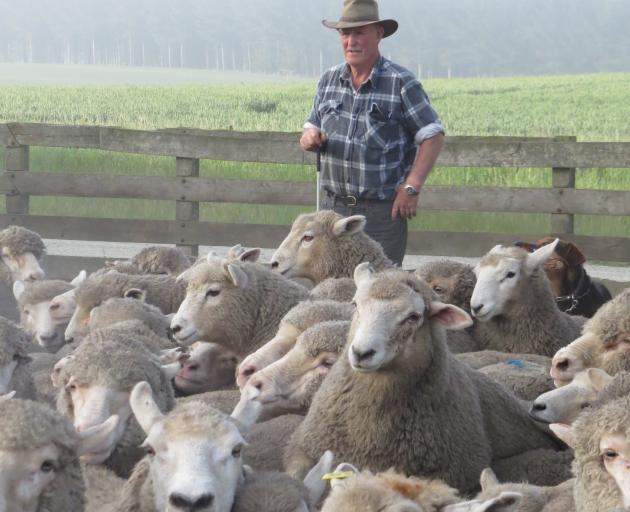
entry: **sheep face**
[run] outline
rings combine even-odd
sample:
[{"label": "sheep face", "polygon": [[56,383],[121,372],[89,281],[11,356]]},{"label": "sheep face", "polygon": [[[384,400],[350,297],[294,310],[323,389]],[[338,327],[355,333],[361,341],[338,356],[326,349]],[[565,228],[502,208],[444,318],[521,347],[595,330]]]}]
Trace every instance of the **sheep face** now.
[{"label": "sheep face", "polygon": [[40,496],[43,490],[53,482],[56,470],[59,465],[59,450],[53,442],[48,444],[28,450],[0,450],[0,509],[9,512],[23,511],[28,512],[35,512],[38,508]]},{"label": "sheep face", "polygon": [[49,300],[31,305],[27,305],[21,310],[22,324],[27,331],[33,334],[39,345],[55,353],[65,343],[64,332],[67,325],[66,322],[53,320],[51,313]]},{"label": "sheep face", "polygon": [[578,415],[596,399],[599,393],[612,378],[602,370],[594,368],[578,373],[571,383],[540,395],[534,402],[530,410],[530,416],[536,420],[547,423],[559,423],[570,424],[576,419]]},{"label": "sheep face", "polygon": [[0,254],[2,260],[8,268],[14,281],[18,280],[23,281],[32,281],[44,278],[44,272],[40,265],[36,256],[32,252],[16,253],[12,252],[9,247],[2,247]]},{"label": "sheep face", "polygon": [[229,325],[225,318],[231,311],[238,310],[240,302],[245,290],[248,286],[248,276],[239,266],[228,261],[210,257],[206,263],[192,267],[189,277],[186,296],[171,322],[171,331],[179,343],[183,345],[188,345],[200,339],[211,341],[220,342],[225,339],[231,339],[224,330],[238,327]]},{"label": "sheep face", "polygon": [[144,445],[147,449],[154,492],[156,510],[178,512],[183,509],[204,512],[229,512],[233,504],[236,488],[243,478],[241,452],[245,442],[235,423],[225,415],[200,402],[189,402],[180,406],[165,417],[153,400],[150,386],[146,383],[139,383],[133,390],[130,401],[134,414],[147,435]]},{"label": "sheep face", "polygon": [[302,214],[294,222],[290,232],[278,248],[272,257],[271,263],[272,269],[288,277],[300,277],[307,278],[317,284],[331,275],[329,267],[337,256],[335,248],[339,246],[345,239],[363,231],[366,221],[364,216],[357,215],[345,218],[331,211],[324,211],[313,214]]},{"label": "sheep face", "polygon": [[555,248],[557,242],[544,246],[531,254],[518,247],[511,247],[497,246],[484,256],[474,270],[477,280],[471,298],[471,312],[479,321],[488,321],[509,311],[514,303],[518,303],[520,297],[527,292],[527,279],[537,272],[541,272],[542,266]]},{"label": "sheep face", "polygon": [[624,507],[630,507],[630,444],[625,434],[608,434],[603,436],[600,442],[600,451],[606,471],[613,477],[622,495]]},{"label": "sheep face", "polygon": [[568,345],[558,350],[552,359],[550,374],[557,388],[570,383],[577,374],[586,369],[595,365],[595,362],[599,359],[598,352],[600,351],[601,341],[594,333],[587,332]]},{"label": "sheep face", "polygon": [[174,380],[176,388],[183,394],[194,394],[224,388],[234,383],[234,376],[238,360],[236,354],[215,343],[201,342],[196,342],[191,347],[188,358],[181,362]]},{"label": "sheep face", "polygon": [[299,336],[294,347],[280,359],[253,375],[249,383],[258,393],[257,399],[266,407],[273,407],[275,414],[294,412],[303,412],[307,410],[315,393],[319,388],[323,380],[339,357],[347,336],[349,322],[324,322],[311,327]]},{"label": "sheep face", "polygon": [[50,302],[49,308],[51,319],[56,322],[67,324],[72,317],[76,308],[75,291],[74,289],[54,297]]},{"label": "sheep face", "polygon": [[423,346],[418,346],[415,341],[416,333],[431,322],[435,321],[446,327],[455,329],[468,327],[473,323],[467,313],[460,309],[434,300],[434,295],[423,281],[403,271],[388,271],[378,274],[373,274],[368,263],[362,263],[356,267],[354,278],[357,288],[355,299],[356,308],[349,336],[348,355],[351,367],[356,371],[365,372],[376,371],[387,366],[410,350],[429,353],[432,349],[427,342],[418,342]]}]

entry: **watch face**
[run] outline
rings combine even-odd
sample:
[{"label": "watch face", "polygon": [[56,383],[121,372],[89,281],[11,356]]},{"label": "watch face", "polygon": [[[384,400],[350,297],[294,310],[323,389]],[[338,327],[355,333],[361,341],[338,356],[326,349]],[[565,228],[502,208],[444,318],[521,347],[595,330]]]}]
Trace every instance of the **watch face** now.
[{"label": "watch face", "polygon": [[411,185],[406,185],[405,188],[407,195],[412,196],[418,195],[418,191]]}]

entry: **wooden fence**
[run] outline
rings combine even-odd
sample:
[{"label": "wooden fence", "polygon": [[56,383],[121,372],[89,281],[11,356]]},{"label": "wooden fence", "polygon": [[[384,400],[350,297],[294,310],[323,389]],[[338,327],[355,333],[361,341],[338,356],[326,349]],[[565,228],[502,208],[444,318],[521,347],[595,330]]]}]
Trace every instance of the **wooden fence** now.
[{"label": "wooden fence", "polygon": [[[174,243],[185,248],[189,254],[196,254],[198,245],[232,245],[238,243],[248,246],[274,247],[289,231],[285,225],[240,225],[199,221],[199,202],[301,205],[315,205],[315,188],[312,183],[210,179],[199,177],[199,159],[290,164],[314,164],[314,155],[300,150],[297,133],[209,131],[192,129],[145,131],[106,127],[11,123],[0,125],[0,143],[6,147],[6,170],[0,174],[0,194],[6,194],[6,214],[0,216],[0,226],[19,224],[39,232],[44,238],[157,243]],[[476,187],[424,187],[419,209],[449,211],[545,213],[550,214],[552,233],[575,242],[589,259],[630,262],[630,237],[595,237],[574,235],[573,224],[574,214],[630,216],[630,192],[574,189],[576,168],[630,168],[630,143],[578,142],[571,138],[449,137],[436,165],[447,167],[525,167],[552,168],[552,188]],[[174,157],[174,177],[122,176],[49,172],[29,172],[29,146],[82,148]],[[170,220],[97,219],[66,216],[38,216],[29,214],[30,195],[171,200],[176,202],[176,219]],[[412,231],[409,237],[408,254],[479,256],[495,244],[534,239],[545,234]]]}]

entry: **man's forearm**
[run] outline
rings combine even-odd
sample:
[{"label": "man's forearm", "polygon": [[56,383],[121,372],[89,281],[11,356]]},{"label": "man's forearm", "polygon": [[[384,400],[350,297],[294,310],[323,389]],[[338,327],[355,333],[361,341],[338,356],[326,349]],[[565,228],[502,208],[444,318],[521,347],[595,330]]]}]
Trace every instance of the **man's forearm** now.
[{"label": "man's forearm", "polygon": [[417,155],[407,178],[405,182],[419,189],[423,186],[437,159],[443,146],[444,140],[444,135],[440,134],[423,141],[418,148]]}]

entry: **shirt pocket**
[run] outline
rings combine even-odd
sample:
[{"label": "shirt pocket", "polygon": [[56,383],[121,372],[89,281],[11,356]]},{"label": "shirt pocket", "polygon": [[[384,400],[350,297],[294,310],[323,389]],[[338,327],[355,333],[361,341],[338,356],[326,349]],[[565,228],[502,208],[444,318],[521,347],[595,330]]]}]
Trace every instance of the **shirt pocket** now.
[{"label": "shirt pocket", "polygon": [[319,105],[318,110],[320,117],[322,130],[328,133],[332,133],[336,132],[340,121],[340,113],[342,102],[337,100],[326,100]]},{"label": "shirt pocket", "polygon": [[372,102],[366,114],[366,123],[365,142],[367,147],[384,150],[388,150],[396,145],[399,131],[399,124],[397,120],[393,118],[391,111],[383,106]]}]

